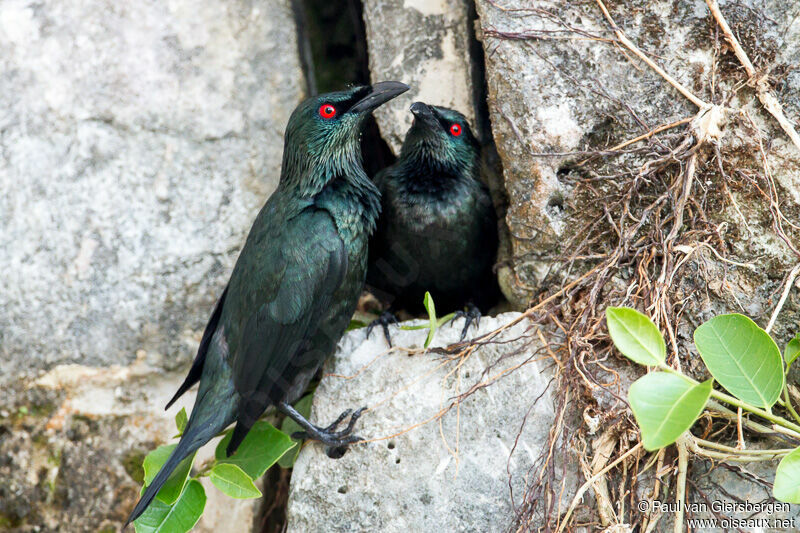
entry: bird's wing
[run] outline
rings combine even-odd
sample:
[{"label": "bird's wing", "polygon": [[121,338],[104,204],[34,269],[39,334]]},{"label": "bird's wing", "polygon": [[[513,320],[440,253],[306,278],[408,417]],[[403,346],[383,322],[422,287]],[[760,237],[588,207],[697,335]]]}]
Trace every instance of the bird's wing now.
[{"label": "bird's wing", "polygon": [[[232,360],[234,384],[240,398],[237,426],[228,449],[231,454],[269,404],[282,401],[299,372],[315,367],[327,354],[315,353],[312,346],[312,337],[323,332],[318,331],[322,319],[329,310],[333,296],[344,280],[348,260],[345,246],[329,213],[311,206],[281,225],[280,237],[260,244],[265,251],[249,254],[243,266],[244,272],[271,271],[262,289],[263,298],[249,316],[242,316],[240,341]],[[253,279],[247,280],[246,275],[241,278],[251,292]],[[263,261],[273,261],[273,265],[264,265]]]},{"label": "bird's wing", "polygon": [[208,351],[212,337],[215,332],[220,319],[221,314],[228,290],[226,287],[216,304],[204,331],[195,359],[184,381],[170,401],[166,405],[165,410],[169,409],[172,404],[184,393],[192,386],[199,381],[201,377],[206,355]]}]

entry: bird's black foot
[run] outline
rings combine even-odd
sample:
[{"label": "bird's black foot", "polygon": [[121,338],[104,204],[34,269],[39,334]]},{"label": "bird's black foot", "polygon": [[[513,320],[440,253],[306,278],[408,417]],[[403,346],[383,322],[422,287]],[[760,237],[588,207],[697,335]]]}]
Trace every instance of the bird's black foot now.
[{"label": "bird's black foot", "polygon": [[466,320],[460,337],[460,341],[463,341],[471,324],[475,321],[476,328],[479,328],[480,320],[482,315],[479,309],[473,303],[468,303],[465,310],[456,311],[451,323],[457,319],[462,317]]},{"label": "bird's black foot", "polygon": [[389,325],[398,323],[398,319],[396,315],[390,311],[384,311],[378,318],[374,320],[367,326],[366,336],[368,339],[374,327],[380,325],[383,331],[385,339],[390,347],[393,347],[389,330]]},{"label": "bird's black foot", "polygon": [[[345,411],[331,424],[324,428],[313,425],[291,406],[282,401],[278,406],[279,410],[294,420],[304,431],[293,433],[291,438],[298,439],[309,439],[319,441],[327,446],[326,453],[329,457],[337,459],[343,456],[347,450],[349,445],[362,440],[361,437],[352,434],[355,424],[367,407],[361,408],[354,412],[349,409]],[[340,431],[336,431],[337,427],[349,416],[349,421],[346,427]]]}]

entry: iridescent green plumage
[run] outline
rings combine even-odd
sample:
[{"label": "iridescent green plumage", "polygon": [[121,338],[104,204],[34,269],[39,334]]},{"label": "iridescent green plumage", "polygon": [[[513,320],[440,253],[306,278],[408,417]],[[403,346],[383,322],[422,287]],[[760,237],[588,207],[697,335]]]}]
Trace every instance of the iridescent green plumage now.
[{"label": "iridescent green plumage", "polygon": [[[326,357],[332,353],[355,308],[365,278],[368,237],[374,228],[380,207],[378,192],[361,167],[360,129],[365,116],[377,106],[408,89],[405,85],[394,82],[383,83],[319,96],[301,103],[291,116],[285,133],[284,154],[279,186],[257,216],[226,287],[211,317],[188,377],[168,405],[199,380],[200,384],[196,401],[182,437],[170,458],[148,487],[130,517],[131,522],[143,512],[180,460],[207,442],[232,422],[237,422],[227,452],[232,454],[268,406],[297,400]],[[330,104],[336,112],[329,118],[324,117],[320,107]]]},{"label": "iridescent green plumage", "polygon": [[382,212],[377,231],[370,241],[370,257],[367,284],[382,300],[390,302],[392,307],[420,311],[425,291],[431,291],[438,312],[442,314],[461,309],[470,302],[485,310],[495,303],[499,294],[492,270],[497,250],[497,231],[495,211],[487,188],[481,179],[479,147],[464,116],[456,111],[417,102],[410,108],[416,117],[407,134],[398,162],[376,175],[375,182],[381,192]]}]

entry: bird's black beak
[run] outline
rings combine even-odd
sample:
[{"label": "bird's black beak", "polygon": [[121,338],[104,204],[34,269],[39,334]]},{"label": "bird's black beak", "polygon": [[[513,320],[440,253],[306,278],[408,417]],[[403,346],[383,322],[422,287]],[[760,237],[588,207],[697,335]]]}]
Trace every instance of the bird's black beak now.
[{"label": "bird's black beak", "polygon": [[400,82],[392,81],[387,81],[374,84],[369,87],[369,92],[360,100],[353,105],[348,111],[350,113],[368,113],[386,102],[405,92],[410,88],[407,85]]},{"label": "bird's black beak", "polygon": [[433,109],[428,105],[422,102],[415,102],[411,105],[410,110],[417,120],[418,120],[432,128],[436,128],[440,127],[439,121]]}]

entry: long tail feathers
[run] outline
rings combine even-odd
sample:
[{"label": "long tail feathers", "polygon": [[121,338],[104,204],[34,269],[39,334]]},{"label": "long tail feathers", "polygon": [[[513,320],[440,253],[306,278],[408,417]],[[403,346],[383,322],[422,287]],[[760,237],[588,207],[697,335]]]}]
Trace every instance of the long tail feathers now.
[{"label": "long tail feathers", "polygon": [[147,487],[129,517],[123,529],[140,516],[147,508],[171,474],[181,461],[199,448],[212,437],[216,434],[216,431],[212,432],[208,438],[202,434],[202,430],[198,431],[194,431],[188,427],[178,444],[153,480]]}]

